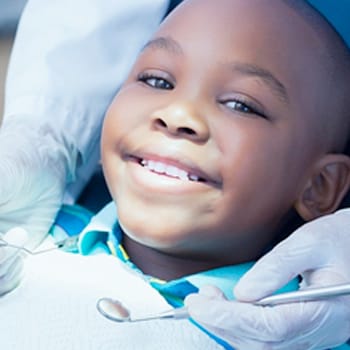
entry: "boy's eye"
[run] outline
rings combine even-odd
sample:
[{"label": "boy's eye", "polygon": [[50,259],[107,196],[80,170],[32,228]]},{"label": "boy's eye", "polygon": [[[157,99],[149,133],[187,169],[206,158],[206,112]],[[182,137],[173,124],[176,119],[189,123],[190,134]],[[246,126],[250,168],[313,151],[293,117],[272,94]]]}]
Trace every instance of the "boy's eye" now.
[{"label": "boy's eye", "polygon": [[231,99],[233,100],[224,101],[223,104],[230,109],[236,112],[255,115],[265,118],[267,118],[266,117],[263,112],[260,111],[258,107],[253,106],[250,102],[241,101],[237,99]]},{"label": "boy's eye", "polygon": [[226,106],[227,106],[232,109],[238,111],[245,113],[254,113],[254,111],[248,106],[244,103],[239,101],[228,101],[227,103],[226,101]]},{"label": "boy's eye", "polygon": [[158,77],[154,75],[144,74],[143,74],[138,77],[138,80],[142,82],[151,87],[158,89],[169,90],[171,90],[175,87],[169,81],[161,77]]}]

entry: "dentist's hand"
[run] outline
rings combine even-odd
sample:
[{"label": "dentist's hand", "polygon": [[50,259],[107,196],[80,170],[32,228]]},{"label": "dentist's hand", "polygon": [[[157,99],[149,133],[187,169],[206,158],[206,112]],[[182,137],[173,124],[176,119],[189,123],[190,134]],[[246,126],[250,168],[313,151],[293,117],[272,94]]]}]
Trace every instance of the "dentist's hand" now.
[{"label": "dentist's hand", "polygon": [[[0,246],[0,296],[11,291],[18,285],[20,281],[22,276],[23,266],[23,258],[20,250],[12,247]],[[25,230],[19,227],[10,230],[5,234],[1,236],[7,243],[12,244],[18,246],[22,246],[27,242],[28,236]]]},{"label": "dentist's hand", "polygon": [[64,140],[59,140],[54,130],[50,130],[48,126],[32,127],[26,124],[25,118],[18,121],[10,120],[1,127],[0,140],[0,232],[6,232],[15,226],[21,226],[29,233],[28,248],[34,248],[39,244],[47,233],[61,204],[68,171],[68,160],[74,159],[74,152],[70,152]]},{"label": "dentist's hand", "polygon": [[326,349],[345,343],[350,337],[350,297],[339,297],[315,302],[299,303],[269,307],[256,306],[246,302],[256,301],[271,294],[297,275],[301,275],[303,279],[301,288],[324,286],[350,282],[350,209],[345,209],[331,215],[320,218],[304,225],[257,262],[242,278],[235,288],[234,292],[236,297],[240,301],[228,301],[217,288],[203,288],[198,295],[194,294],[186,298],[186,304],[192,317],[206,328],[224,339],[237,349],[257,350],[262,349],[282,349],[289,350]]}]

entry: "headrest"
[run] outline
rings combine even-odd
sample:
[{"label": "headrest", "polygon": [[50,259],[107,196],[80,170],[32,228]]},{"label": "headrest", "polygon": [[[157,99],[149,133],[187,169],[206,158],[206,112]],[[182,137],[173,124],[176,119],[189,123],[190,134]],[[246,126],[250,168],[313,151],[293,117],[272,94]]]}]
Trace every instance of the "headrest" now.
[{"label": "headrest", "polygon": [[350,12],[350,0],[308,0],[309,3],[325,17],[328,21],[336,30],[346,43],[350,49],[350,22],[349,18]]}]

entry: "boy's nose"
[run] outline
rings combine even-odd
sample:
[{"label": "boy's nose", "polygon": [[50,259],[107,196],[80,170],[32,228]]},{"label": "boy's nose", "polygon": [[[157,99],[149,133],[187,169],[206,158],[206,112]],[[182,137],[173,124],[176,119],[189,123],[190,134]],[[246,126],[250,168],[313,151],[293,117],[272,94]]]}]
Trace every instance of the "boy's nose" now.
[{"label": "boy's nose", "polygon": [[181,138],[185,138],[194,142],[203,143],[207,141],[209,137],[209,128],[206,120],[196,112],[189,105],[183,104],[178,104],[176,105],[172,105],[154,112],[152,116],[152,127],[156,130],[163,132],[173,137]]}]

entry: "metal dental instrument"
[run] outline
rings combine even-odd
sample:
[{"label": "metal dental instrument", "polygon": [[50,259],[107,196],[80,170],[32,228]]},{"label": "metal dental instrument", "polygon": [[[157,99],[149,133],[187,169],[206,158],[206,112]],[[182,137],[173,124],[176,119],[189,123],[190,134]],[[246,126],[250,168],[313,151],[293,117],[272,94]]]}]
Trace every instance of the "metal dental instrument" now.
[{"label": "metal dental instrument", "polygon": [[[159,313],[147,315],[139,318],[132,318],[128,309],[118,300],[105,297],[98,300],[96,306],[99,312],[108,319],[117,322],[135,322],[152,320],[157,319],[182,319],[190,317],[186,307],[172,309]],[[314,301],[337,296],[348,295],[350,294],[350,284],[343,284],[332,286],[308,289],[291,292],[283,293],[267,297],[253,303],[254,305],[263,306],[272,306],[281,304],[301,302]]]},{"label": "metal dental instrument", "polygon": [[1,237],[0,238],[0,247],[9,247],[22,250],[23,251],[28,254],[32,255],[36,255],[48,252],[59,249],[61,249],[65,251],[69,251],[69,252],[77,250],[78,235],[74,235],[76,236],[71,236],[63,240],[56,242],[54,242],[54,246],[53,246],[39,250],[32,250],[27,248],[23,246],[19,246],[14,244],[9,243]]},{"label": "metal dental instrument", "polygon": [[350,294],[350,283],[338,285],[300,290],[292,292],[283,293],[267,297],[260,300],[254,303],[255,305],[270,306],[281,304],[300,302],[311,301],[315,301],[327,298],[339,296],[346,295]]},{"label": "metal dental instrument", "polygon": [[117,322],[135,322],[152,320],[157,319],[182,319],[189,318],[189,315],[185,307],[172,309],[163,312],[152,314],[147,315],[143,317],[137,318],[132,318],[128,309],[119,301],[114,299],[108,298],[100,298],[97,303],[96,306],[99,312],[105,317],[110,320]]}]

